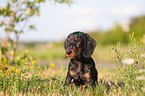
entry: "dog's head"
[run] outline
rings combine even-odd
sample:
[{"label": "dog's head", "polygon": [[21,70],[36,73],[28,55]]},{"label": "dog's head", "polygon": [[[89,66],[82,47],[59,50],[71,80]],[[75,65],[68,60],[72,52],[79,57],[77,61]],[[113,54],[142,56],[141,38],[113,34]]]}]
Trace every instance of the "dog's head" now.
[{"label": "dog's head", "polygon": [[86,57],[86,58],[91,56],[94,50],[96,45],[96,41],[91,37],[87,34],[82,32],[78,32],[80,31],[72,33],[69,35],[68,36],[64,43],[64,47],[66,52],[66,56],[69,58],[80,58],[81,56]]}]

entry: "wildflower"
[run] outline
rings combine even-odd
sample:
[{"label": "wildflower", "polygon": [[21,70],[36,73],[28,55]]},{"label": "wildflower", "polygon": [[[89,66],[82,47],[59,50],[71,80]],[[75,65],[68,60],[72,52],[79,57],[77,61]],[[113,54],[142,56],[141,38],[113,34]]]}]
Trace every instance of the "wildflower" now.
[{"label": "wildflower", "polygon": [[138,73],[142,73],[145,72],[145,69],[142,69],[138,70]]},{"label": "wildflower", "polygon": [[135,79],[137,80],[145,80],[145,76],[140,76]]},{"label": "wildflower", "polygon": [[145,57],[145,54],[141,54],[141,57]]},{"label": "wildflower", "polygon": [[40,89],[40,85],[39,87],[36,89]]},{"label": "wildflower", "polygon": [[7,70],[7,73],[10,74],[10,72],[11,71]]},{"label": "wildflower", "polygon": [[40,66],[38,66],[37,69],[40,69]]},{"label": "wildflower", "polygon": [[132,86],[133,90],[135,90],[135,86]]},{"label": "wildflower", "polygon": [[115,82],[115,85],[117,85],[117,79]]},{"label": "wildflower", "polygon": [[15,71],[15,67],[13,66],[11,66],[10,70],[13,71],[11,70]]},{"label": "wildflower", "polygon": [[0,58],[0,62],[1,64],[1,60]]},{"label": "wildflower", "polygon": [[3,70],[0,70],[0,72],[3,72]]},{"label": "wildflower", "polygon": [[110,81],[108,83],[110,87],[112,85]]},{"label": "wildflower", "polygon": [[122,60],[123,64],[131,65],[132,64],[135,62],[133,58],[124,58],[126,59]]},{"label": "wildflower", "polygon": [[6,74],[2,73],[1,75],[2,77],[6,76]]},{"label": "wildflower", "polygon": [[51,69],[53,67],[55,67],[55,64],[51,63],[50,64]]},{"label": "wildflower", "polygon": [[116,93],[116,89],[114,89],[115,94]]},{"label": "wildflower", "polygon": [[37,64],[36,61],[32,61],[32,64],[35,65]]},{"label": "wildflower", "polygon": [[3,70],[7,70],[8,68],[8,66],[4,65],[0,65],[0,69]]},{"label": "wildflower", "polygon": [[32,65],[33,66],[29,66],[32,68],[36,67]]},{"label": "wildflower", "polygon": [[16,69],[17,74],[21,74],[21,69]]},{"label": "wildflower", "polygon": [[24,64],[27,65],[28,65],[28,63]]},{"label": "wildflower", "polygon": [[23,59],[19,62],[24,62],[26,60]]},{"label": "wildflower", "polygon": [[145,88],[143,86],[142,89],[143,93],[145,90]]}]

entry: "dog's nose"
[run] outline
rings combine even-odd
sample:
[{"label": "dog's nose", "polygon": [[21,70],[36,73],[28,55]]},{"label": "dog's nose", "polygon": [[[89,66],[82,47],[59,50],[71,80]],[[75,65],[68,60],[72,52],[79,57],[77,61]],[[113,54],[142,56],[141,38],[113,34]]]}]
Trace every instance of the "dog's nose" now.
[{"label": "dog's nose", "polygon": [[73,51],[68,51],[70,50],[66,51],[66,54],[70,55],[72,52]]}]

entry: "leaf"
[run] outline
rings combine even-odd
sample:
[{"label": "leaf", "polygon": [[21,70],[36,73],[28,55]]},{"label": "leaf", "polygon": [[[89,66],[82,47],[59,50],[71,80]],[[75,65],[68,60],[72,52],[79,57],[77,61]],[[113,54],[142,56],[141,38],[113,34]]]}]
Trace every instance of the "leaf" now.
[{"label": "leaf", "polygon": [[23,30],[22,30],[18,33],[23,33]]},{"label": "leaf", "polygon": [[1,21],[0,24],[0,26],[3,26],[4,25],[4,21]]},{"label": "leaf", "polygon": [[8,28],[5,28],[5,32],[9,31],[8,30]]},{"label": "leaf", "polygon": [[40,0],[36,0],[35,3],[40,3]]},{"label": "leaf", "polygon": [[26,4],[30,2],[29,1],[23,1],[22,4]]},{"label": "leaf", "polygon": [[26,14],[30,16],[31,14],[31,9],[28,9],[26,13]]},{"label": "leaf", "polygon": [[7,48],[5,47],[1,47],[1,52],[3,52],[7,50]]},{"label": "leaf", "polygon": [[16,29],[12,28],[9,30],[15,32],[15,30]]},{"label": "leaf", "polygon": [[39,16],[39,10],[37,9],[34,11],[35,15]]},{"label": "leaf", "polygon": [[30,25],[29,28],[31,30],[36,30],[35,26],[34,25]]},{"label": "leaf", "polygon": [[45,0],[40,0],[43,2],[45,2]]},{"label": "leaf", "polygon": [[17,2],[17,0],[12,0],[13,3]]}]

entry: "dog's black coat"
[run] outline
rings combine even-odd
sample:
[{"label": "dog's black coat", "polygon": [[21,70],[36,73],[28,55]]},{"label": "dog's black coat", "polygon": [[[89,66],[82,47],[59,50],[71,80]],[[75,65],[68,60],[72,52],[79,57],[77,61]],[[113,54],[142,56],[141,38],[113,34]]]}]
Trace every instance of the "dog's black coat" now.
[{"label": "dog's black coat", "polygon": [[88,34],[81,32],[78,31],[78,32],[71,33],[67,38],[64,43],[64,47],[66,52],[66,56],[70,58],[71,58],[68,69],[67,78],[66,76],[65,84],[68,85],[72,83],[73,83],[78,86],[78,85],[82,85],[87,84],[93,86],[95,86],[97,83],[98,77],[98,73],[95,67],[95,65],[94,61],[91,56],[94,50],[96,45],[96,41],[91,37]]}]

